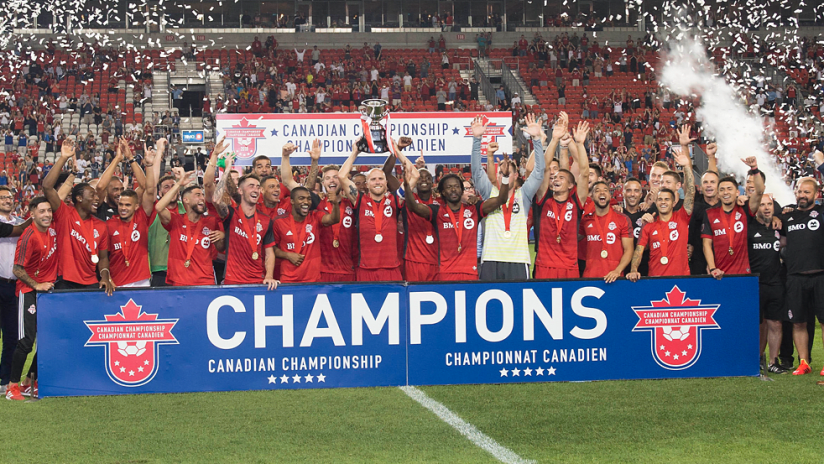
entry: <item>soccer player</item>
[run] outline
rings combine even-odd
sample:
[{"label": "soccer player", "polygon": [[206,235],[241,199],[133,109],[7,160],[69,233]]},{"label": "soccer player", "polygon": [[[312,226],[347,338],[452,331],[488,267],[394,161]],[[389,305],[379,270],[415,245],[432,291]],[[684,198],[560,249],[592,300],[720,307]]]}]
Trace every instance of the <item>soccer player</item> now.
[{"label": "soccer player", "polygon": [[354,205],[357,213],[359,254],[356,276],[358,281],[402,281],[398,251],[398,219],[399,209],[403,206],[396,193],[387,191],[387,177],[383,170],[375,168],[366,173],[368,194],[361,193],[347,175],[351,170],[359,153],[357,143],[353,143],[352,152],[338,173],[342,193]]},{"label": "soccer player", "polygon": [[[67,161],[75,156],[75,142],[68,139],[62,145],[61,154],[43,182],[44,195],[49,202],[53,212],[54,228],[58,231],[59,248],[61,256],[58,265],[59,278],[54,286],[59,289],[77,289],[104,288],[107,294],[111,295],[116,288],[110,276],[108,253],[109,243],[106,223],[94,216],[99,202],[96,191],[87,183],[79,183],[72,188],[71,195],[74,207],[65,205],[54,188],[60,172]],[[101,278],[98,282],[96,270],[100,273]]]},{"label": "soccer player", "polygon": [[348,198],[340,196],[339,166],[333,165],[328,165],[323,168],[321,182],[326,195],[317,208],[328,213],[339,207],[329,199],[329,192],[335,193],[335,198],[340,200],[339,211],[340,221],[329,227],[321,227],[319,235],[322,267],[321,272],[321,282],[356,282],[355,270],[357,251],[357,235],[355,207]]},{"label": "soccer player", "polygon": [[[429,221],[434,225],[434,232],[438,237],[439,250],[438,259],[438,270],[433,280],[444,281],[477,280],[477,238],[478,226],[485,215],[500,208],[509,197],[510,175],[515,169],[514,163],[504,153],[504,158],[500,165],[501,187],[497,196],[480,204],[466,205],[461,202],[465,188],[462,178],[454,174],[448,174],[439,181],[438,188],[443,204],[427,204],[418,202],[414,194],[407,197],[408,208],[416,215]],[[410,191],[418,180],[419,173],[416,168],[408,164],[405,179],[405,190]]]},{"label": "soccer player", "polygon": [[339,222],[340,216],[340,203],[334,191],[328,194],[327,199],[333,206],[332,211],[317,210],[311,211],[310,207],[312,203],[311,193],[306,187],[298,186],[291,190],[292,204],[292,210],[286,215],[280,217],[274,221],[273,232],[277,255],[283,262],[280,278],[282,282],[319,282],[321,278],[321,248],[317,242],[320,228],[326,228]]},{"label": "soccer player", "polygon": [[609,187],[604,181],[596,181],[591,190],[591,197],[595,207],[595,212],[584,214],[581,220],[580,231],[587,241],[586,266],[583,277],[591,277],[604,278],[606,283],[611,283],[623,275],[623,271],[630,263],[633,250],[633,238],[630,231],[630,224],[627,217],[617,212],[610,206],[611,196]]},{"label": "soccer player", "polygon": [[[21,390],[20,381],[25,362],[35,343],[36,335],[37,292],[47,292],[52,289],[57,278],[58,261],[57,254],[57,233],[53,224],[53,215],[50,201],[43,197],[36,197],[29,205],[33,220],[31,225],[21,235],[15,252],[14,273],[17,278],[16,290],[19,300],[18,316],[21,329],[21,335],[12,358],[10,381],[5,397],[10,400],[24,400]],[[35,355],[27,377],[34,380],[28,390],[31,395],[37,396],[37,360]],[[4,224],[1,230],[8,232],[9,225]]]},{"label": "soccer player", "polygon": [[724,274],[750,274],[747,238],[747,225],[754,212],[759,209],[764,189],[764,182],[759,173],[756,157],[749,157],[742,160],[751,168],[750,173],[755,175],[755,192],[749,197],[749,202],[746,209],[736,204],[739,190],[737,181],[732,177],[725,177],[718,182],[718,190],[721,206],[705,210],[702,235],[703,243],[703,251],[708,267],[708,271],[715,279],[721,279]]},{"label": "soccer player", "polygon": [[269,176],[273,175],[270,158],[265,155],[260,155],[255,157],[253,161],[253,173],[260,179]]},{"label": "soccer player", "polygon": [[98,197],[102,200],[94,215],[103,221],[107,221],[113,217],[118,216],[120,194],[124,191],[124,186],[122,181],[118,178],[114,176],[114,172],[124,159],[130,164],[134,178],[137,182],[141,190],[145,190],[145,175],[143,171],[131,150],[125,138],[120,138],[114,159],[109,164],[109,165],[99,178],[95,187]]},{"label": "soccer player", "polygon": [[[170,238],[169,233],[162,225],[158,214],[153,214],[154,218],[148,230],[148,247],[152,287],[166,287],[167,267]],[[153,180],[157,180],[157,194],[162,197],[177,184],[173,175],[160,176],[163,153],[168,142],[165,138],[161,138],[156,141],[154,150],[144,144],[144,165],[147,170],[147,178],[150,174]],[[213,182],[217,154],[213,151],[204,176],[204,186],[208,186],[210,174]],[[185,210],[182,204],[178,201],[174,201],[167,208],[180,214],[184,214]],[[224,141],[221,140],[214,150],[221,148]],[[151,198],[155,203],[158,199],[156,195]],[[144,198],[148,195],[144,192]]]},{"label": "soccer player", "polygon": [[769,363],[767,369],[770,373],[782,374],[790,371],[779,364],[778,358],[783,336],[782,325],[787,318],[785,284],[786,278],[783,274],[780,251],[786,241],[772,226],[772,220],[774,213],[774,203],[770,195],[763,195],[758,209],[754,217],[750,219],[747,230],[751,272],[759,274],[760,316],[760,350],[761,356],[769,342]]},{"label": "soccer player", "polygon": [[798,179],[796,190],[796,209],[781,216],[782,226],[782,233],[786,238],[785,262],[787,267],[787,280],[786,291],[788,314],[793,326],[793,338],[800,361],[798,368],[794,371],[792,375],[804,375],[813,371],[808,363],[810,351],[810,337],[807,331],[807,325],[815,322],[816,316],[824,329],[824,235],[820,229],[824,212],[824,206],[814,204],[820,188],[816,180],[810,177]]},{"label": "soccer player", "polygon": [[[633,243],[632,249],[634,250],[640,237],[641,230],[644,223],[642,218],[646,212],[641,207],[641,200],[643,197],[643,189],[639,180],[635,178],[630,178],[624,183],[623,190],[623,212],[629,220],[632,229]],[[648,274],[649,251],[645,250],[639,266],[639,271],[643,277]]]},{"label": "soccer player", "polygon": [[[417,203],[425,205],[438,205],[442,204],[433,196],[433,181],[432,174],[424,168],[418,171],[416,192],[405,188],[406,207],[402,214],[406,236],[406,243],[404,257],[405,276],[407,281],[416,282],[432,281],[438,272],[438,250],[437,235],[431,222],[418,214],[409,214],[410,197]],[[411,169],[417,169],[414,165]]]},{"label": "soccer player", "polygon": [[[583,120],[574,131],[574,142],[577,146],[579,169],[578,184],[583,188],[575,189],[576,180],[569,170],[561,169],[543,194],[543,198],[536,202],[537,206],[534,215],[537,226],[537,247],[534,278],[539,279],[580,278],[578,262],[578,234],[583,205],[587,198],[587,191],[582,187],[588,183],[589,175],[589,165],[584,145],[590,126]],[[569,120],[563,112],[561,117],[555,125],[548,153],[552,153],[564,134],[568,133],[567,125]]]},{"label": "soccer player", "polygon": [[676,201],[676,193],[669,189],[663,187],[658,193],[656,201],[658,220],[654,220],[653,215],[648,213],[644,216],[646,224],[642,229],[640,238],[633,254],[631,265],[631,271],[626,276],[628,280],[635,282],[641,277],[638,270],[646,245],[650,245],[649,276],[678,276],[689,275],[688,253],[687,249],[689,220],[693,208],[695,193],[694,175],[692,169],[692,162],[687,149],[676,150],[675,161],[683,167],[685,196],[682,209],[674,209]]},{"label": "soccer player", "polygon": [[[218,252],[224,249],[224,234],[221,230],[221,225],[217,217],[205,214],[207,210],[204,189],[196,184],[192,184],[196,177],[194,172],[185,173],[182,168],[174,168],[173,172],[176,179],[174,186],[155,204],[155,209],[164,228],[169,231],[170,237],[167,278],[166,283],[171,286],[206,285],[216,285],[215,274],[212,263]],[[185,186],[180,193],[185,213],[181,215],[166,208],[178,197],[178,192]]]},{"label": "soccer player", "polygon": [[283,210],[282,214],[285,214],[286,210],[283,205],[281,207],[280,188],[281,183],[276,176],[267,176],[260,179],[260,184],[261,194],[257,206],[258,211],[273,220],[279,216],[278,211]]},{"label": "soccer player", "polygon": [[238,182],[238,190],[241,200],[238,206],[232,208],[228,203],[228,199],[224,194],[228,177],[225,172],[214,192],[213,203],[223,222],[223,228],[226,234],[225,241],[226,264],[223,284],[248,284],[262,282],[270,290],[276,289],[278,281],[274,279],[275,260],[274,241],[272,230],[272,220],[264,214],[258,212],[257,206],[260,193],[260,182],[256,174],[243,175]]},{"label": "soccer player", "polygon": [[[527,115],[525,133],[531,137],[535,152],[535,167],[522,186],[518,187],[518,172],[510,172],[510,186],[509,197],[499,209],[493,211],[486,217],[484,229],[480,280],[488,281],[497,280],[515,280],[528,279],[531,260],[528,242],[527,220],[532,200],[543,180],[546,155],[542,143],[542,128],[533,115]],[[497,186],[490,181],[481,166],[481,146],[486,127],[479,116],[470,125],[474,137],[471,164],[472,177],[479,195],[483,199],[490,199],[498,196],[502,180],[499,172],[496,178]]]}]

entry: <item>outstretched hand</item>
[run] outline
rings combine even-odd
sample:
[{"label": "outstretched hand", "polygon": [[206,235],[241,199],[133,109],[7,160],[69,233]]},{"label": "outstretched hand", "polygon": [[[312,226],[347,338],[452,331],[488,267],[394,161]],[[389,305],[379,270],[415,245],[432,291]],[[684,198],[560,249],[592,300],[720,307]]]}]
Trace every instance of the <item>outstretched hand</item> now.
[{"label": "outstretched hand", "polygon": [[486,127],[489,123],[484,124],[482,121],[480,116],[479,116],[472,120],[471,127],[472,133],[475,138],[481,138],[484,134],[486,130]]}]

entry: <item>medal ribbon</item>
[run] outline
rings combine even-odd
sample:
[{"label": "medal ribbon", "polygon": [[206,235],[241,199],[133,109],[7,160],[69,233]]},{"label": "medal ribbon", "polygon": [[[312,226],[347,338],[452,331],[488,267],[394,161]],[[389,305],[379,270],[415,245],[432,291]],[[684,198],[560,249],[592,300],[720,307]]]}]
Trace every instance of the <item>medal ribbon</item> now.
[{"label": "medal ribbon", "polygon": [[371,118],[364,117],[361,121],[362,129],[364,136],[366,140],[371,153],[375,153],[375,148],[370,126],[371,124]]},{"label": "medal ribbon", "polygon": [[382,224],[383,214],[381,210],[381,206],[383,206],[383,197],[380,202],[376,202],[375,200],[370,198],[373,204],[372,207],[374,218],[376,233],[382,235]]},{"label": "medal ribbon", "polygon": [[514,204],[515,196],[514,191],[513,191],[509,200],[507,203],[501,206],[503,214],[504,221],[505,231],[509,232],[510,230],[511,221],[512,213],[512,209]]},{"label": "medal ribbon", "polygon": [[[129,248],[131,244],[131,235],[135,222],[134,215],[129,222],[120,221],[122,222],[118,228],[121,238],[121,250],[124,257],[125,262],[129,262]],[[127,225],[124,229],[123,225]]]},{"label": "medal ribbon", "polygon": [[[337,240],[339,244],[340,227],[341,229],[342,218],[338,223],[332,225],[333,239],[333,243]],[[326,212],[331,214],[335,206],[327,199],[324,209]]]},{"label": "medal ribbon", "polygon": [[239,207],[236,210],[236,214],[240,219],[242,230],[246,233],[248,242],[253,253],[258,251],[257,232],[257,226],[260,222],[257,211],[256,209],[251,219],[253,223],[252,231],[251,232],[247,223],[248,217],[247,219]]},{"label": "medal ribbon", "polygon": [[670,240],[669,232],[668,221],[659,220],[659,224],[657,225],[656,229],[659,233],[659,241],[661,245],[661,251],[664,257],[668,257],[668,247]]},{"label": "medal ribbon", "polygon": [[186,234],[187,239],[186,246],[186,256],[185,261],[191,261],[191,259],[196,242],[196,232],[194,229],[198,223],[192,223],[188,217],[188,213],[183,214],[184,219],[184,223],[187,229]]},{"label": "medal ribbon", "polygon": [[[458,241],[458,247],[461,248],[462,244],[463,223],[456,218],[452,210],[448,205],[444,205],[444,207],[447,211],[449,215],[450,220],[456,233]],[[459,212],[459,217],[461,220],[464,216],[465,207],[462,203]]]},{"label": "medal ribbon", "polygon": [[[295,249],[298,254],[302,254],[304,246],[304,241],[306,233],[305,226],[306,221],[305,220],[299,223],[294,220],[294,215],[290,212],[288,216],[290,223],[290,229],[293,234],[293,239],[295,239]],[[301,226],[299,229],[296,224],[300,224]]]},{"label": "medal ribbon", "polygon": [[563,211],[559,202],[553,199],[551,204],[557,229],[557,237],[561,237],[562,228],[565,222],[564,218],[561,214],[561,211]]},{"label": "medal ribbon", "polygon": [[81,233],[91,251],[90,252],[91,255],[97,255],[97,245],[94,239],[94,224],[93,219],[90,215],[85,222],[81,220]]},{"label": "medal ribbon", "polygon": [[[606,250],[606,238],[604,234],[604,229],[603,225],[600,221],[601,218],[594,212],[594,222],[597,230],[601,239],[602,246],[602,250]],[[610,219],[613,209],[609,208],[607,213],[604,217],[606,222],[608,223]]]},{"label": "medal ribbon", "polygon": [[[40,259],[40,263],[44,262],[48,256],[48,251],[53,245],[53,240],[49,238],[48,228],[46,233],[41,233],[36,227],[32,226],[34,234],[32,235],[38,243],[39,246],[42,247],[41,255]],[[39,274],[39,265],[35,275]]]},{"label": "medal ribbon", "polygon": [[729,238],[729,246],[732,250],[735,234],[734,227],[730,227],[730,218],[736,211],[738,207],[734,206],[733,210],[728,214],[721,208],[720,216],[723,225]]}]

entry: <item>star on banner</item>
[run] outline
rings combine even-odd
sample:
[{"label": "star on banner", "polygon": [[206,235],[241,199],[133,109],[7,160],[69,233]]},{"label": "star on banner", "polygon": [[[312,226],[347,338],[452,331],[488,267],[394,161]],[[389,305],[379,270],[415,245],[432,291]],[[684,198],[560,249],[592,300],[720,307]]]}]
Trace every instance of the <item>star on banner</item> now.
[{"label": "star on banner", "polygon": [[280,377],[282,385],[284,383],[288,383],[289,377],[285,375],[284,375]]},{"label": "star on banner", "polygon": [[268,383],[271,384],[276,384],[277,377],[273,376],[275,375],[270,375],[268,378]]},{"label": "star on banner", "polygon": [[313,376],[311,374],[307,374],[305,377],[305,381],[308,383],[312,383],[313,381]]},{"label": "star on banner", "polygon": [[556,371],[556,369],[555,368],[551,366],[548,370],[547,368],[547,375],[555,375]]},{"label": "star on banner", "polygon": [[296,374],[292,377],[293,383],[300,383],[301,376]]},{"label": "star on banner", "polygon": [[459,128],[455,128],[451,129],[453,130],[453,135],[458,135],[460,132]]},{"label": "star on banner", "polygon": [[505,377],[508,376],[508,370],[504,368],[503,368],[499,371],[501,375],[501,377]]},{"label": "star on banner", "polygon": [[321,373],[322,374],[318,374],[317,377],[318,382],[324,382],[325,384],[325,380],[326,376],[325,375]]},{"label": "star on banner", "polygon": [[528,367],[529,368],[524,369],[523,371],[525,376],[531,376],[532,374],[532,369]]},{"label": "star on banner", "polygon": [[271,130],[271,134],[274,138],[274,136],[278,136],[278,133],[276,128],[274,128]]},{"label": "star on banner", "polygon": [[544,374],[544,369],[541,367],[540,367],[535,370],[537,376],[543,376]]},{"label": "star on banner", "polygon": [[520,369],[516,368],[515,367],[512,371],[513,376],[520,376]]}]

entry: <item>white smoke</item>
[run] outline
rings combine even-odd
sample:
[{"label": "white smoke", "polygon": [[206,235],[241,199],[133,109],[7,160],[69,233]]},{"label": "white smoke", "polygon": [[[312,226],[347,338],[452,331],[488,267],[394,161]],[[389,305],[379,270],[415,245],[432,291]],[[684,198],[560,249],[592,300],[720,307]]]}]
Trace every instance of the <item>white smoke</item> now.
[{"label": "white smoke", "polygon": [[735,176],[741,181],[745,180],[749,168],[740,160],[753,155],[758,159],[758,168],[766,174],[766,192],[771,193],[778,202],[783,205],[795,203],[795,197],[790,187],[786,185],[773,157],[764,147],[765,131],[764,123],[761,117],[750,113],[733,87],[728,84],[722,77],[715,75],[712,65],[707,61],[705,48],[698,41],[685,39],[671,45],[671,52],[662,70],[661,83],[677,94],[684,95],[696,94],[701,96],[701,106],[695,110],[697,114],[703,121],[704,134],[715,138],[718,147],[717,158],[719,170]]}]

